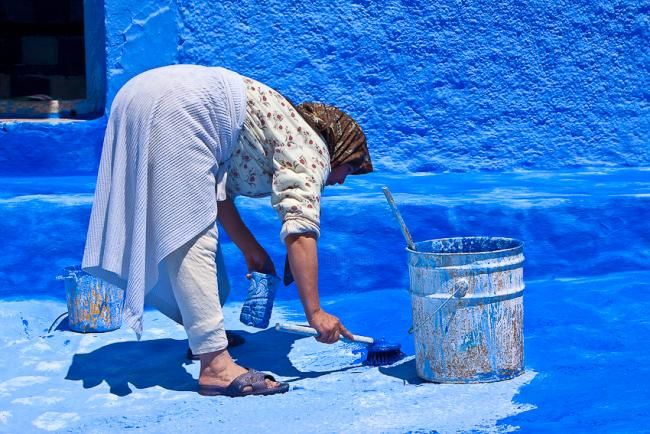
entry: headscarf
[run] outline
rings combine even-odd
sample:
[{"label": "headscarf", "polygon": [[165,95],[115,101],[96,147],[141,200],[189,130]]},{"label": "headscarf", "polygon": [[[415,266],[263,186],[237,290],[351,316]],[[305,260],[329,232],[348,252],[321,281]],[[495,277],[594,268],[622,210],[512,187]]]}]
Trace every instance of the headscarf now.
[{"label": "headscarf", "polygon": [[371,172],[373,169],[365,135],[359,125],[348,115],[336,107],[314,102],[307,102],[297,105],[296,109],[309,125],[325,139],[330,156],[330,162],[332,169],[347,163],[352,166],[352,174],[363,174]]}]

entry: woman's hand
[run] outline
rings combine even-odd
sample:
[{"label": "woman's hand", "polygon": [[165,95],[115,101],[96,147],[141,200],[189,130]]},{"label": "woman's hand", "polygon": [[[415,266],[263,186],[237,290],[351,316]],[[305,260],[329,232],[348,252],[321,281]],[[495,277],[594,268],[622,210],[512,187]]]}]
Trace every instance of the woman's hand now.
[{"label": "woman's hand", "polygon": [[310,315],[308,319],[310,326],[314,328],[319,334],[316,338],[317,341],[329,344],[337,342],[341,335],[351,340],[352,340],[353,336],[343,325],[337,317],[329,314],[321,309],[320,309]]},{"label": "woman's hand", "polygon": [[245,250],[244,255],[248,268],[248,272],[250,273],[254,271],[269,274],[276,274],[274,265],[269,255],[261,245],[256,243]]}]

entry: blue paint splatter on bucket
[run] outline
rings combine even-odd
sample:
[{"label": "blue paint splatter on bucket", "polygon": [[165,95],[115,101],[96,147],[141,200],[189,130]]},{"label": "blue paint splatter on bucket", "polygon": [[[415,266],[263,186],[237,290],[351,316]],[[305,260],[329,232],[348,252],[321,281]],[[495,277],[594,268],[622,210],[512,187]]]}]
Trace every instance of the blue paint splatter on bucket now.
[{"label": "blue paint splatter on bucket", "polygon": [[121,327],[124,298],[124,290],[84,272],[79,266],[65,267],[63,275],[58,277],[65,282],[66,295],[68,310],[68,325],[71,330],[84,333],[93,332],[105,332],[115,330]]}]

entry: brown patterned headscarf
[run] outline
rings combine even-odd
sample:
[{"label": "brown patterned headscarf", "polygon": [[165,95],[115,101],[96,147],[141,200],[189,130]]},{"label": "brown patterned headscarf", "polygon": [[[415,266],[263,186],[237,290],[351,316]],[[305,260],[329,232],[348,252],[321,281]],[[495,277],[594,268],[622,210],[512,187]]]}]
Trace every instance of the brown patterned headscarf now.
[{"label": "brown patterned headscarf", "polygon": [[371,172],[373,169],[365,135],[359,125],[348,115],[336,107],[320,103],[306,102],[297,106],[296,109],[309,125],[323,137],[327,145],[330,156],[331,167],[334,168],[347,163],[351,164],[353,168],[351,174],[363,174]]}]

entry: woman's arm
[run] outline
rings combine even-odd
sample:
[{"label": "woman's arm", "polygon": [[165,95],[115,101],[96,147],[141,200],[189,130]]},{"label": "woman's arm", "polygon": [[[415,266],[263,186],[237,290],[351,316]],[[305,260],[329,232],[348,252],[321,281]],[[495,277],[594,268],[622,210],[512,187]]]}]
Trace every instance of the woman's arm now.
[{"label": "woman's arm", "polygon": [[247,263],[249,272],[254,271],[275,274],[275,269],[272,261],[267,253],[255,238],[243,221],[231,198],[227,198],[223,201],[217,202],[218,208],[218,219],[224,229],[230,238],[237,246],[243,254]]},{"label": "woman's arm", "polygon": [[338,341],[341,334],[351,339],[352,335],[341,323],[338,318],[327,313],[321,309],[318,290],[318,272],[317,243],[315,234],[308,232],[301,234],[290,234],[285,238],[290,266],[296,283],[306,316],[310,325],[320,333],[316,340],[325,343],[332,343]]}]

